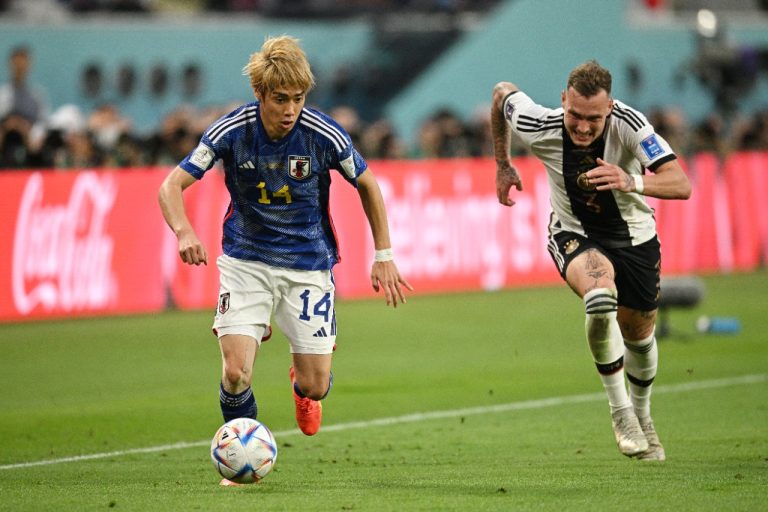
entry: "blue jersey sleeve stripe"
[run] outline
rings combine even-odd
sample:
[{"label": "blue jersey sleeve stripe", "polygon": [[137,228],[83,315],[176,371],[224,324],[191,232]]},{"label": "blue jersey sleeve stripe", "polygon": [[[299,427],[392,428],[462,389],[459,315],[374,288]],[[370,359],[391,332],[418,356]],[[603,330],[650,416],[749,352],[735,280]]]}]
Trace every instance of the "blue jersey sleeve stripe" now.
[{"label": "blue jersey sleeve stripe", "polygon": [[303,115],[314,120],[318,126],[321,126],[338,137],[338,142],[342,147],[346,147],[349,143],[349,139],[343,131],[335,126],[316,114],[304,108]]},{"label": "blue jersey sleeve stripe", "polygon": [[303,119],[299,122],[303,125],[306,126],[310,129],[323,135],[332,142],[337,152],[341,155],[343,148],[339,143],[338,138],[334,136],[335,135],[323,129],[320,127],[312,124],[311,120],[307,119]]},{"label": "blue jersey sleeve stripe", "polygon": [[213,131],[218,129],[224,124],[239,116],[246,115],[250,112],[254,112],[258,109],[256,105],[252,105],[250,106],[245,106],[230,113],[219,119],[209,126],[208,130]]},{"label": "blue jersey sleeve stripe", "polygon": [[256,111],[244,113],[229,119],[227,122],[222,124],[215,129],[208,132],[208,136],[211,141],[215,143],[223,137],[228,132],[235,128],[256,120],[257,116]]},{"label": "blue jersey sleeve stripe", "polygon": [[256,119],[257,113],[256,107],[250,107],[245,109],[233,117],[223,119],[212,126],[206,133],[206,134],[211,141],[215,143],[225,134],[232,129],[239,126]]},{"label": "blue jersey sleeve stripe", "polygon": [[309,109],[303,109],[303,114],[314,119],[319,123],[325,126],[339,136],[346,139],[345,134],[342,129],[341,129],[327,119]]},{"label": "blue jersey sleeve stripe", "polygon": [[235,124],[230,125],[227,129],[217,136],[216,138],[210,139],[212,143],[217,144],[221,138],[225,136],[228,132],[237,128],[244,125],[249,124],[253,122],[255,118],[246,118]]}]

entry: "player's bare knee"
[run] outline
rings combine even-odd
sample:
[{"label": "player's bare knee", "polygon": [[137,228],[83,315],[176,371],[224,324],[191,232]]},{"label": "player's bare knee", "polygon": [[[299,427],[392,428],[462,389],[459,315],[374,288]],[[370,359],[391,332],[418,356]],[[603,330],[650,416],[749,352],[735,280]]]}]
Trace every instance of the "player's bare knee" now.
[{"label": "player's bare knee", "polygon": [[327,394],[330,387],[330,383],[328,378],[319,378],[300,380],[297,376],[297,385],[303,395],[313,400],[322,400]]},{"label": "player's bare knee", "polygon": [[234,391],[239,391],[250,385],[251,377],[251,373],[249,370],[237,365],[226,365],[225,363],[223,374],[224,383],[226,389]]},{"label": "player's bare knee", "polygon": [[307,397],[313,400],[320,400],[326,396],[328,389],[328,383],[326,382],[317,381],[311,383],[306,387],[300,384],[299,386],[303,394]]},{"label": "player's bare knee", "polygon": [[304,392],[305,396],[313,400],[320,400],[324,397],[325,393],[326,390],[324,389],[321,391],[317,391],[321,388],[314,387],[308,392]]}]

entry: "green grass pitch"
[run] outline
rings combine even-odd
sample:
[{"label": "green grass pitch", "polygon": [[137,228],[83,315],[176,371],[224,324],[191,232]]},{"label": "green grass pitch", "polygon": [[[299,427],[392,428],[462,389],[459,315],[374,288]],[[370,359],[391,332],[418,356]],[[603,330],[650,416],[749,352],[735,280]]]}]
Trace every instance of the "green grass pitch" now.
[{"label": "green grass pitch", "polygon": [[[401,511],[418,510],[526,510],[739,511],[768,510],[768,309],[768,270],[753,273],[705,277],[705,298],[697,308],[670,312],[672,334],[659,342],[660,366],[653,403],[654,417],[669,459],[663,463],[644,463],[621,456],[613,442],[608,409],[583,336],[583,306],[564,286],[482,293],[410,297],[408,304],[391,311],[380,301],[338,301],[339,339],[334,361],[335,388],[324,404],[324,427],[313,439],[299,435],[295,428],[288,376],[288,345],[279,333],[263,346],[256,366],[255,389],[262,421],[276,433],[280,451],[274,472],[258,485],[222,489],[208,454],[208,442],[221,422],[217,396],[220,365],[217,343],[210,333],[211,312],[170,312],[159,315],[0,325],[0,511],[109,510],[159,511],[198,510]],[[697,334],[693,325],[701,314],[738,316],[743,330],[737,335]]]}]

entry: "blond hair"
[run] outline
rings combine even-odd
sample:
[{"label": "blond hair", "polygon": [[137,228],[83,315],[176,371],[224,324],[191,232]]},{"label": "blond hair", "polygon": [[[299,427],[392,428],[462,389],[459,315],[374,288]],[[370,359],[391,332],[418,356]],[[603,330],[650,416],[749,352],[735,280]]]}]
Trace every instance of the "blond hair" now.
[{"label": "blond hair", "polygon": [[612,79],[610,72],[601,66],[594,60],[590,60],[578,66],[572,70],[568,78],[567,87],[572,87],[581,95],[588,98],[598,94],[601,90],[605,90],[609,97],[611,93]]},{"label": "blond hair", "polygon": [[307,93],[316,83],[304,51],[300,47],[298,39],[285,35],[283,36],[267,38],[259,51],[251,55],[248,62],[243,69],[243,74],[249,77],[251,86],[255,93],[263,94],[281,87],[296,87]]}]

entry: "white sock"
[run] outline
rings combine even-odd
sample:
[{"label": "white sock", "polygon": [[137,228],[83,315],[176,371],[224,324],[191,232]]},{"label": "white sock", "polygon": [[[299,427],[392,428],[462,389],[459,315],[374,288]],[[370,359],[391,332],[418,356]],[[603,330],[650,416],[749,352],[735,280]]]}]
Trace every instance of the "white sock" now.
[{"label": "white sock", "polygon": [[609,402],[611,412],[628,407],[630,402],[624,378],[623,361],[624,351],[623,340],[617,320],[617,300],[615,291],[605,288],[600,288],[588,292],[584,297],[586,314],[585,329],[588,343]]},{"label": "white sock", "polygon": [[625,349],[625,366],[630,392],[630,398],[637,416],[644,418],[650,417],[650,408],[652,385],[657,372],[658,360],[658,350],[655,335],[641,340],[624,340]]}]

